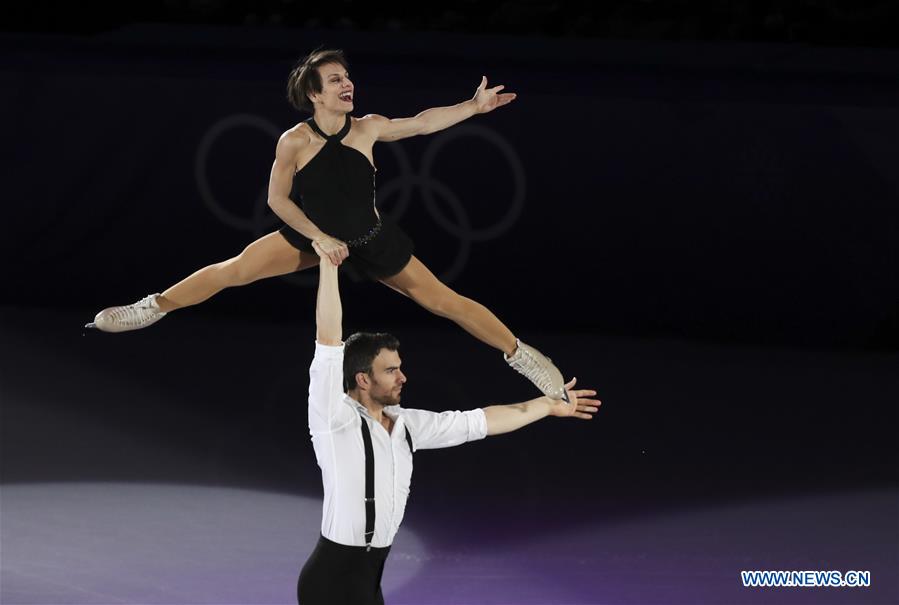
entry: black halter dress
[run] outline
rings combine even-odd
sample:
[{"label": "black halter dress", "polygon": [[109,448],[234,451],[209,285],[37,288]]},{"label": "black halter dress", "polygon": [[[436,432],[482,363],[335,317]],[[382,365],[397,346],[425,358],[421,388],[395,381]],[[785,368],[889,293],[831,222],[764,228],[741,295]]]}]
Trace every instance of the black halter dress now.
[{"label": "black halter dress", "polygon": [[[365,155],[341,142],[351,129],[352,120],[348,113],[344,127],[334,135],[326,135],[310,117],[306,122],[326,142],[322,149],[301,169],[294,174],[290,197],[322,232],[346,242],[351,250],[345,262],[372,280],[387,278],[400,272],[410,260],[413,252],[413,242],[401,229],[389,220],[380,219],[375,211],[375,169]],[[279,231],[291,245],[303,252],[315,254],[311,240],[285,224]]]}]

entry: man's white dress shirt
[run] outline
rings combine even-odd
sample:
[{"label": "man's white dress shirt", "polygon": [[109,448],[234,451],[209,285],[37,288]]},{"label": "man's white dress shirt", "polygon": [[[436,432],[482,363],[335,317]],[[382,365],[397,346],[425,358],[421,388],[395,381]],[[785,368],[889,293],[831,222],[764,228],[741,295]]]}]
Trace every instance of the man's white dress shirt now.
[{"label": "man's white dress shirt", "polygon": [[405,437],[407,425],[416,450],[450,447],[487,437],[486,417],[482,410],[435,412],[391,406],[383,411],[395,421],[391,434],[380,423],[372,419],[365,407],[343,392],[343,360],[344,346],[327,346],[316,342],[315,355],[310,370],[308,423],[318,464],[321,469],[324,492],[322,523],[322,535],[331,541],[350,546],[365,546],[365,457],[360,422],[366,421],[370,430],[375,462],[375,496],[376,520],[372,546],[383,547],[391,545],[402,520],[410,490],[413,461]]}]

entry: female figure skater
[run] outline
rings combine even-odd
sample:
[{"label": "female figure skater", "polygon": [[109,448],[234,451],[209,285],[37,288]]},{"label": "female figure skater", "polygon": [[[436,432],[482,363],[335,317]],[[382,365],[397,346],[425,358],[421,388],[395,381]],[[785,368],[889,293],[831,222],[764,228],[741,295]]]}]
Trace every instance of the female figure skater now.
[{"label": "female figure skater", "polygon": [[133,304],[103,309],[88,326],[112,333],[148,327],[173,310],[201,303],[224,289],[316,266],[323,257],[338,265],[346,261],[363,274],[400,292],[436,315],[449,318],[478,339],[503,352],[507,362],[549,397],[568,400],[561,373],[547,357],[518,339],[489,309],[445,286],[412,252],[412,240],[393,223],[381,218],[373,202],[375,196],[373,146],[377,141],[390,141],[440,131],[474,115],[491,111],[515,100],[515,93],[501,93],[504,86],[488,88],[485,76],[471,99],[453,106],[428,109],[411,118],[389,119],[376,114],[352,118],[354,88],[342,50],[322,50],[311,53],[289,74],[288,99],[295,108],[313,113],[312,117],[283,133],[278,142],[268,190],[268,204],[286,225],[252,243],[238,256],[203,268],[159,294],[150,295]]}]

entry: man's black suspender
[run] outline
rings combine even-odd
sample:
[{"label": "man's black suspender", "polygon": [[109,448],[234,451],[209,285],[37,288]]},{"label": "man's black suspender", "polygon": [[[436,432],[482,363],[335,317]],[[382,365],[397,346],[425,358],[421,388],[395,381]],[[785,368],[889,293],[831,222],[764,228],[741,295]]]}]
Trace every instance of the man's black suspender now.
[{"label": "man's black suspender", "polygon": [[[371,549],[371,541],[373,537],[375,529],[375,499],[374,495],[375,487],[374,455],[369,427],[364,416],[360,414],[361,428],[365,454],[365,507],[366,521],[364,538],[367,552]],[[405,429],[405,438],[409,448],[410,453],[414,452],[412,439],[407,426]]]},{"label": "man's black suspender", "polygon": [[405,438],[409,448],[410,453],[414,453],[413,444],[412,439],[407,426],[405,425],[404,424],[405,432]]}]

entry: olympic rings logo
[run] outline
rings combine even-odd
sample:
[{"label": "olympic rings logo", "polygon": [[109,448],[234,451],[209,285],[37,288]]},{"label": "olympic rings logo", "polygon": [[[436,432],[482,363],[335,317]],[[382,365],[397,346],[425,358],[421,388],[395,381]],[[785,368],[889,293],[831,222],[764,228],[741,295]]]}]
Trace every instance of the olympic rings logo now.
[{"label": "olympic rings logo", "polygon": [[[409,156],[399,143],[385,144],[396,160],[400,173],[377,188],[376,196],[380,204],[395,194],[400,197],[385,215],[397,223],[408,208],[416,191],[420,192],[426,209],[437,225],[460,242],[452,264],[439,275],[444,283],[450,283],[461,274],[469,259],[472,243],[493,240],[507,232],[515,223],[523,210],[526,193],[526,176],[520,157],[508,141],[493,130],[476,124],[462,124],[442,132],[431,140],[422,157],[419,174],[414,171]],[[452,189],[434,176],[433,171],[440,153],[448,143],[463,138],[480,139],[496,148],[508,164],[512,178],[512,198],[508,208],[496,223],[486,227],[472,227],[466,208]],[[252,233],[255,239],[273,230],[281,221],[267,210],[267,187],[263,187],[255,201],[250,216],[240,216],[225,208],[216,198],[209,181],[209,159],[211,151],[221,136],[232,130],[247,128],[262,132],[277,141],[281,134],[280,129],[267,119],[251,114],[236,114],[224,118],[212,125],[202,137],[197,150],[195,165],[195,177],[201,200],[210,212],[224,224],[235,229]],[[317,284],[317,277],[292,274],[284,277],[296,285],[313,286]],[[441,203],[449,209],[448,215]]]}]

